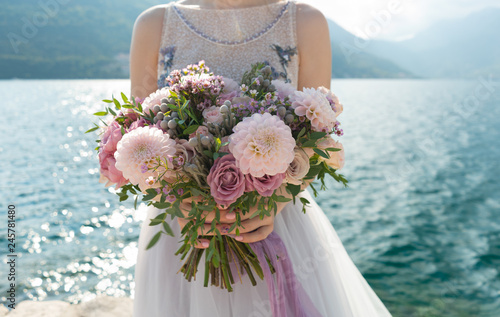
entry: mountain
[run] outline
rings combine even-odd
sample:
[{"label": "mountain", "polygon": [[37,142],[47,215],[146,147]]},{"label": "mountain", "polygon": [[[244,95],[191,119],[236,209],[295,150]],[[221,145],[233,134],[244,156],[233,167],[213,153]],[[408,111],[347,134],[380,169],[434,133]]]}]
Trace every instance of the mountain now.
[{"label": "mountain", "polygon": [[500,28],[500,8],[488,8],[462,18],[442,21],[432,26],[411,39],[399,42],[374,41],[367,51],[372,54],[392,61],[419,76],[435,78],[475,78],[481,75],[492,75],[500,78]]},{"label": "mountain", "polygon": [[415,77],[412,73],[399,66],[390,60],[370,53],[369,51],[361,49],[357,43],[362,42],[359,38],[347,31],[331,20],[328,21],[332,51],[332,77],[337,78],[355,77],[356,78],[408,78]]},{"label": "mountain", "polygon": [[[137,16],[148,7],[166,2],[161,0],[88,0],[84,1],[54,0],[49,1],[31,0],[16,1],[0,0],[0,34],[6,35],[0,38],[0,79],[21,78],[126,78],[128,69],[128,54],[133,24]],[[333,77],[412,77],[411,73],[384,58],[365,52],[361,52],[347,59],[342,48],[342,43],[355,37],[330,20],[333,62],[332,69]]]}]

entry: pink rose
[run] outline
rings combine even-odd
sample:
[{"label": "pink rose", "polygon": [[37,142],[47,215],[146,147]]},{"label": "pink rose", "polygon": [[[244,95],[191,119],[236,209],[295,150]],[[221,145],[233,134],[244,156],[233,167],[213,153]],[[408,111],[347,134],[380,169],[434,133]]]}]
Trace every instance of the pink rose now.
[{"label": "pink rose", "polygon": [[101,150],[99,154],[100,168],[101,177],[99,182],[103,183],[106,182],[106,187],[116,183],[116,190],[129,182],[128,180],[124,178],[122,172],[116,168],[116,160],[113,155],[113,153],[106,152]]},{"label": "pink rose", "polygon": [[220,107],[214,106],[213,106],[204,110],[202,114],[205,119],[206,123],[214,123],[218,124],[222,123],[223,119],[223,116],[220,110]]},{"label": "pink rose", "polygon": [[302,185],[302,179],[306,176],[310,169],[309,156],[303,149],[296,147],[294,150],[295,154],[294,159],[288,168],[286,172],[286,182],[297,185]]},{"label": "pink rose", "polygon": [[197,137],[195,136],[198,134],[200,134],[202,136],[210,136],[211,134],[209,132],[208,128],[205,126],[199,126],[197,130],[193,133],[188,136],[191,138]]},{"label": "pink rose", "polygon": [[330,137],[327,137],[320,140],[317,144],[317,148],[324,150],[328,148],[336,148],[341,149],[341,151],[333,152],[329,151],[330,158],[326,159],[320,156],[320,161],[325,161],[327,165],[337,170],[341,170],[344,166],[345,160],[345,154],[343,146],[341,143],[334,140]]},{"label": "pink rose", "polygon": [[271,176],[267,174],[261,177],[254,177],[250,174],[245,174],[246,182],[245,181],[246,186],[245,191],[250,192],[255,190],[261,195],[267,197],[271,197],[274,191],[282,185],[284,180],[286,176],[286,173],[281,173],[277,174]]},{"label": "pink rose", "polygon": [[107,126],[106,130],[101,139],[100,146],[101,150],[105,151],[109,153],[114,154],[117,148],[117,144],[121,139],[122,138],[121,127],[116,121],[113,121],[112,123]]},{"label": "pink rose", "polygon": [[213,196],[217,204],[228,207],[244,194],[245,190],[245,177],[241,171],[237,168],[234,156],[229,154],[217,159],[212,167],[208,176],[207,181],[210,187],[212,196]]}]

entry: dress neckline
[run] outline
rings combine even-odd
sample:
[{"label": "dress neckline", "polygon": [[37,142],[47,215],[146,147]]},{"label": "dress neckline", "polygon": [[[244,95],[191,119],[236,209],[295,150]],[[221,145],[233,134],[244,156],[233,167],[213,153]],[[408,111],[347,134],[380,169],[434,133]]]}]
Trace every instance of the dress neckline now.
[{"label": "dress neckline", "polygon": [[198,6],[190,5],[186,5],[182,4],[177,1],[172,2],[172,6],[179,8],[192,10],[197,11],[218,11],[216,12],[226,11],[230,12],[241,11],[263,8],[264,8],[281,5],[287,6],[289,4],[290,0],[286,0],[284,1],[280,1],[274,2],[270,4],[265,4],[247,7],[237,8],[227,8],[223,9],[213,8],[201,8]]},{"label": "dress neckline", "polygon": [[[223,9],[205,9],[195,8],[188,6],[180,5],[175,2],[172,3],[172,7],[176,14],[189,30],[208,41],[220,45],[241,45],[256,40],[269,32],[280,20],[287,10],[290,5],[291,1],[287,0],[288,1],[281,1],[270,4],[243,8]],[[218,39],[206,34],[197,28],[185,17],[180,8],[188,8],[199,12],[203,11],[222,12],[227,11],[233,13],[237,11],[244,11],[259,8],[266,8],[280,4],[282,7],[279,13],[272,22],[258,32],[241,40],[233,41]]]}]

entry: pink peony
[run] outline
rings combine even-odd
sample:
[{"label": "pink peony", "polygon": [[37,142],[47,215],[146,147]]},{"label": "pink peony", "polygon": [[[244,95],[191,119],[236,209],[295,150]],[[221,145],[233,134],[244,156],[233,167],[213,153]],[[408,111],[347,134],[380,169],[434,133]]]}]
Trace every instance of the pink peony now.
[{"label": "pink peony", "polygon": [[171,94],[169,89],[165,87],[165,88],[160,89],[155,92],[151,94],[146,98],[142,104],[143,110],[144,113],[149,114],[149,110],[153,109],[155,105],[161,105],[161,100],[164,98],[168,98],[172,95]]},{"label": "pink peony", "polygon": [[345,160],[345,154],[343,146],[340,142],[335,141],[335,140],[328,136],[328,137],[322,139],[316,144],[319,149],[325,150],[328,148],[336,148],[341,149],[341,151],[333,152],[328,152],[331,158],[327,159],[320,156],[319,161],[325,161],[327,165],[337,170],[341,170],[344,166]]},{"label": "pink peony", "polygon": [[101,175],[100,182],[106,182],[106,186],[110,186],[115,183],[117,189],[129,182],[128,181],[115,166],[116,161],[114,157],[118,142],[122,139],[121,126],[116,121],[112,121],[107,127],[101,138],[99,153],[100,171]]},{"label": "pink peony", "polygon": [[218,124],[222,123],[223,119],[223,115],[220,111],[220,107],[214,106],[213,106],[203,110],[203,114],[202,112],[204,118],[207,123],[214,123]]},{"label": "pink peony", "polygon": [[104,133],[101,138],[100,147],[100,151],[104,151],[109,153],[114,154],[117,148],[117,144],[121,139],[122,138],[121,127],[116,121],[113,121],[112,123],[108,125]]},{"label": "pink peony", "polygon": [[282,80],[272,80],[272,85],[274,85],[276,89],[277,94],[280,99],[283,99],[293,94],[297,91],[294,86],[288,83],[286,83]]},{"label": "pink peony", "polygon": [[328,101],[329,101],[331,106],[337,117],[343,112],[343,106],[340,102],[337,96],[330,90],[322,86],[318,88],[318,92],[319,91],[324,94]]},{"label": "pink peony", "polygon": [[142,192],[149,188],[161,186],[158,184],[151,186],[145,181],[149,176],[158,177],[160,173],[166,171],[160,169],[156,171],[150,170],[143,173],[142,165],[145,165],[149,168],[154,168],[157,164],[156,158],[160,158],[163,161],[174,156],[176,152],[175,141],[169,138],[168,134],[164,134],[161,130],[153,127],[140,127],[122,136],[122,140],[118,143],[115,155],[116,163],[116,168],[122,172],[124,176],[129,179],[132,184],[138,184]]},{"label": "pink peony", "polygon": [[295,152],[294,160],[290,164],[286,172],[286,182],[291,184],[300,185],[303,183],[302,179],[306,176],[310,169],[309,156],[303,149],[296,147]]},{"label": "pink peony", "polygon": [[291,101],[291,105],[294,110],[296,115],[301,116],[305,116],[311,123],[312,129],[315,131],[324,131],[328,132],[332,130],[336,121],[336,115],[325,95],[319,91],[313,88],[304,88],[304,91],[297,91],[290,97]]},{"label": "pink peony", "polygon": [[282,185],[286,175],[284,172],[279,174],[272,175],[265,175],[261,177],[254,177],[250,174],[245,175],[246,184],[245,191],[250,192],[255,190],[261,195],[266,197],[270,197],[274,192],[277,189]]},{"label": "pink peony", "polygon": [[245,190],[245,177],[236,164],[234,156],[229,154],[217,159],[212,167],[208,176],[207,181],[210,187],[211,193],[217,204],[228,207],[244,194]]},{"label": "pink peony", "polygon": [[294,148],[296,144],[295,140],[292,135],[291,129],[278,117],[268,113],[260,114],[256,113],[236,125],[233,129],[234,133],[230,137],[229,149],[236,159],[238,166],[244,174],[250,174],[255,177],[261,177],[265,175],[274,175],[284,173],[294,158]]},{"label": "pink peony", "polygon": [[100,151],[99,155],[100,167],[100,182],[105,184],[106,187],[116,184],[115,188],[117,189],[121,187],[129,182],[125,177],[124,179],[122,172],[116,168],[116,161],[113,154],[104,151]]}]

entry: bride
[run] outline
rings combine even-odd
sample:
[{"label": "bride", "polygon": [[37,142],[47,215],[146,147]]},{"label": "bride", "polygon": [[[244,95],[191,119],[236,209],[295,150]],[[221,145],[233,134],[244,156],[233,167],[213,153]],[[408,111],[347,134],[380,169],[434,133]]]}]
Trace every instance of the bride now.
[{"label": "bride", "polygon": [[[252,63],[266,61],[272,67],[274,77],[288,81],[297,88],[324,86],[330,88],[331,72],[331,53],[327,22],[318,10],[306,4],[279,0],[184,0],[151,8],[140,15],[135,24],[131,48],[131,90],[134,97],[144,98],[164,85],[164,79],[171,70],[180,69],[203,60],[213,73],[236,79],[240,78]],[[263,240],[273,231],[281,237],[289,254],[297,279],[321,316],[336,317],[359,316],[391,316],[386,308],[367,283],[349,257],[331,224],[321,209],[305,190],[301,195],[312,202],[307,208],[307,213],[303,215],[301,202],[280,205],[276,216],[242,221],[241,241],[250,243]],[[162,316],[175,317],[228,316],[245,317],[272,316],[266,283],[260,280],[256,287],[248,283],[235,283],[233,293],[214,287],[204,287],[201,280],[188,282],[178,273],[181,263],[175,253],[179,245],[181,228],[185,223],[169,220],[177,238],[163,238],[152,248],[146,251],[146,245],[157,231],[156,227],[149,226],[149,219],[154,218],[160,211],[152,206],[141,210],[147,214],[139,237],[139,250],[135,273],[134,317],[153,317]],[[229,224],[235,221],[234,214],[224,214],[222,220]],[[202,240],[198,247],[207,247],[207,242]],[[201,264],[199,276],[205,275]]]}]

